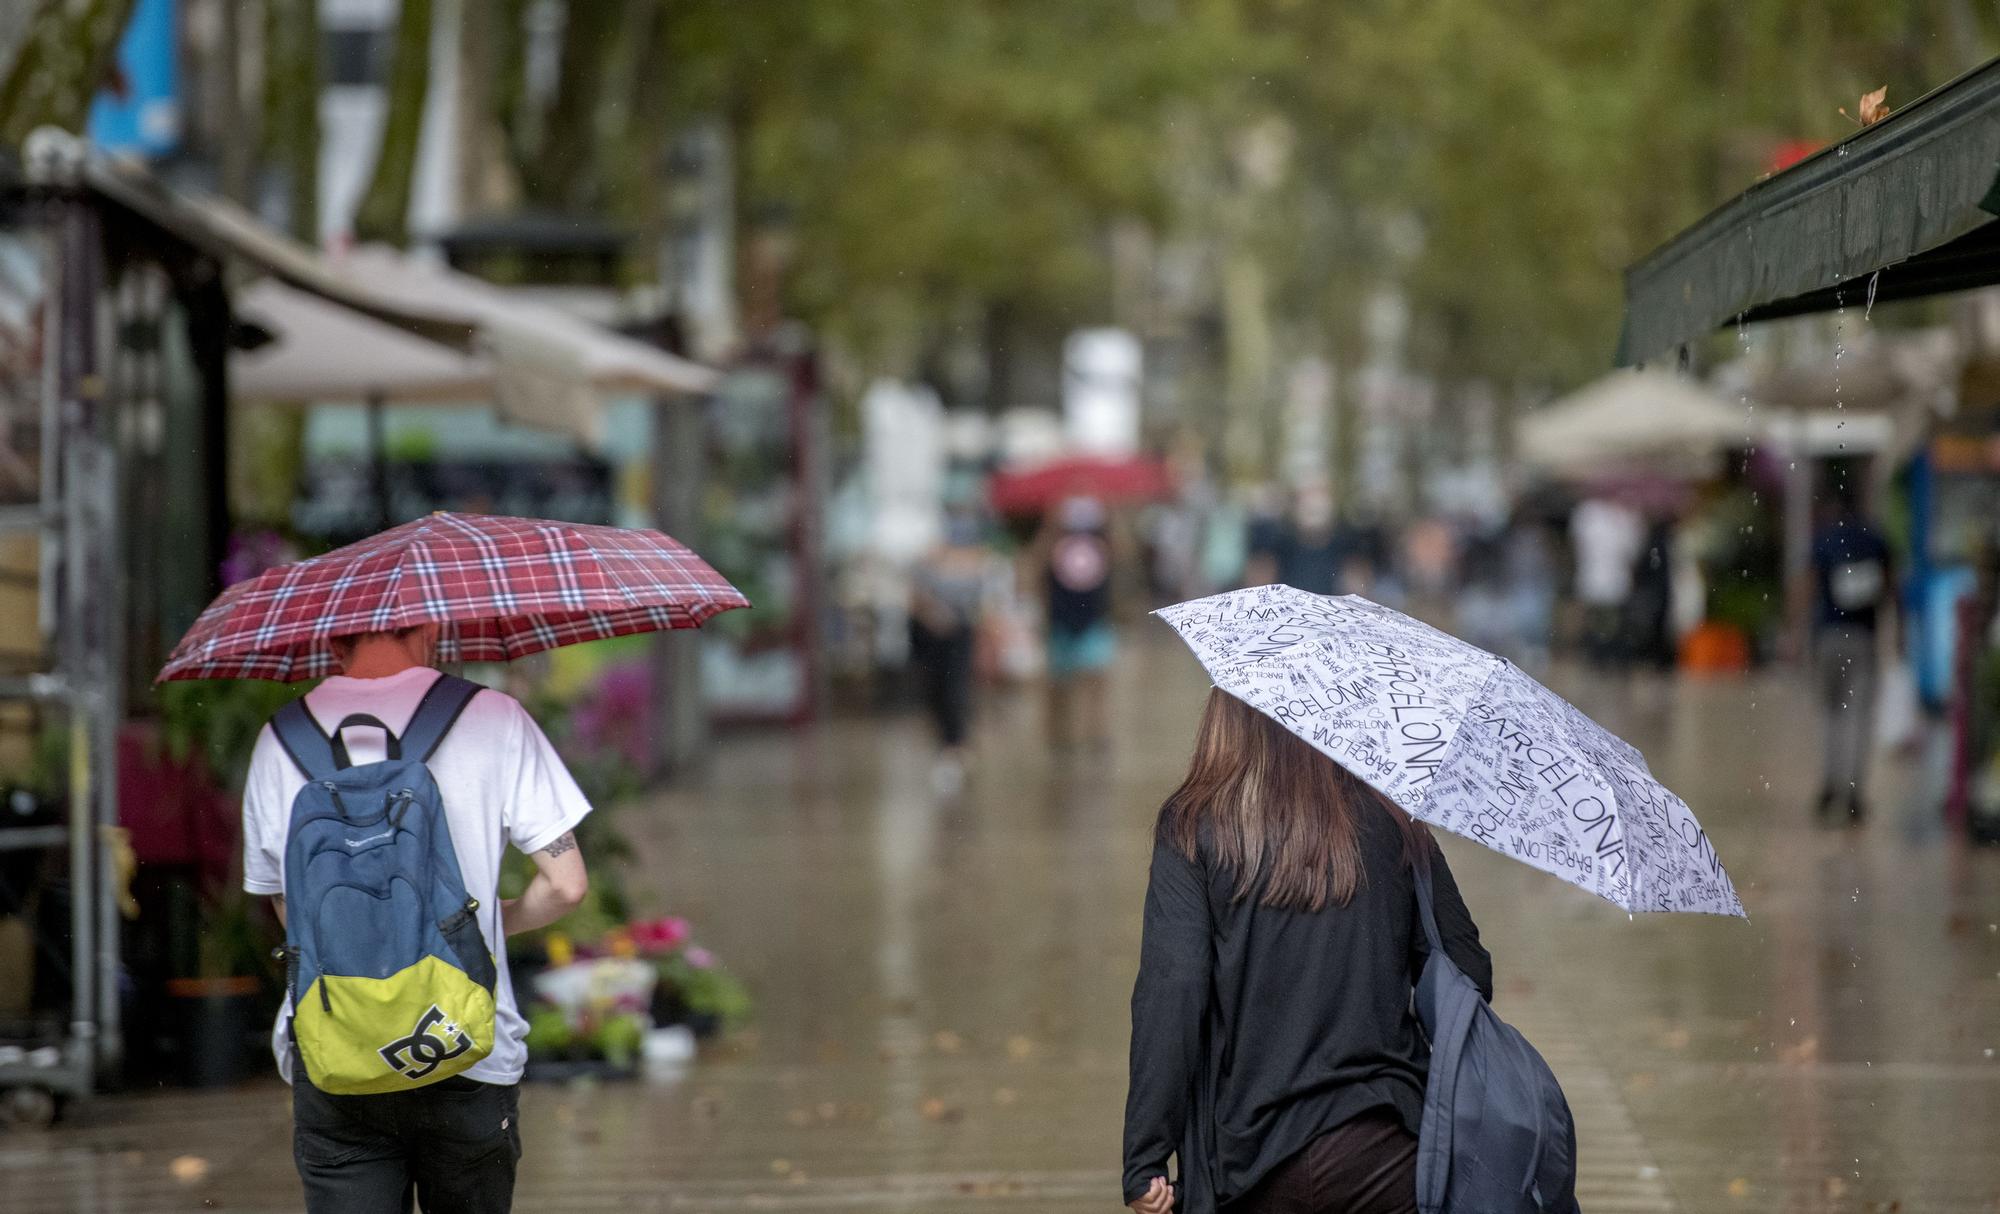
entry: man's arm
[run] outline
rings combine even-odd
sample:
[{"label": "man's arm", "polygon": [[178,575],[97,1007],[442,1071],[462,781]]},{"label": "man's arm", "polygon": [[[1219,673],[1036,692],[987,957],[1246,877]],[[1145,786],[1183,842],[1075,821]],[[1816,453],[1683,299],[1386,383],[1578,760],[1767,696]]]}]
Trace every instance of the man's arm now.
[{"label": "man's arm", "polygon": [[586,867],[573,831],[565,833],[547,846],[530,854],[538,870],[520,897],[502,901],[502,922],[504,933],[509,936],[541,928],[557,921],[581,904],[588,891],[588,880]]}]

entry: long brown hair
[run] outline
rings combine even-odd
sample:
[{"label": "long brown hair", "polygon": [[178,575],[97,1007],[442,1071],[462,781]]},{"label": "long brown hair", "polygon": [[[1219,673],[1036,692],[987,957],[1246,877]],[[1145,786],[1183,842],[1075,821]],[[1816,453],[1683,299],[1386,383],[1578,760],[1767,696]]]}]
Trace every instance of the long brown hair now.
[{"label": "long brown hair", "polygon": [[1190,860],[1196,860],[1199,841],[1206,835],[1216,863],[1235,877],[1234,901],[1248,897],[1263,881],[1262,905],[1310,911],[1348,903],[1366,879],[1358,836],[1363,815],[1383,811],[1402,829],[1406,862],[1425,866],[1435,845],[1424,826],[1339,764],[1265,715],[1217,687],[1207,701],[1187,776],[1163,806],[1157,828],[1160,838]]}]

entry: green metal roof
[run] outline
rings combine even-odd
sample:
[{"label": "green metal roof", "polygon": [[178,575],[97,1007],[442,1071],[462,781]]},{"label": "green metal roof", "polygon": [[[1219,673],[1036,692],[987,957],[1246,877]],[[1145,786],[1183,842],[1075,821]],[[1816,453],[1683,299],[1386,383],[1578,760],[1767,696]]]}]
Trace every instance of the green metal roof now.
[{"label": "green metal roof", "polygon": [[1933,295],[2000,282],[2000,146],[2000,58],[1996,58],[1792,167],[1760,181],[1626,270],[1626,311],[1617,358],[1620,365],[1648,361],[1723,325]]}]

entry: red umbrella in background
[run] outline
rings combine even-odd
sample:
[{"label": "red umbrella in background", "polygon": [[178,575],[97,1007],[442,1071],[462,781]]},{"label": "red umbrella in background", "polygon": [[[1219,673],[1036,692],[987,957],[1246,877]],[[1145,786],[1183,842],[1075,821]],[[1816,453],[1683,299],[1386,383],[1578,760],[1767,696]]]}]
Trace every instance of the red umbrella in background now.
[{"label": "red umbrella in background", "polygon": [[996,473],[989,484],[988,497],[993,509],[1000,514],[1017,515],[1045,512],[1071,497],[1089,497],[1109,506],[1137,504],[1161,500],[1172,494],[1173,480],[1163,461],[1148,457],[1073,456],[1038,465]]}]

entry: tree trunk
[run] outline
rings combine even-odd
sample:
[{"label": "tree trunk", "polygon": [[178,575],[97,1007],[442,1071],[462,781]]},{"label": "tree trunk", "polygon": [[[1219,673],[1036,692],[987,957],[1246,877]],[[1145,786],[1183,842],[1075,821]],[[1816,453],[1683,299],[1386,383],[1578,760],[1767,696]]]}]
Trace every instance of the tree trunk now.
[{"label": "tree trunk", "polygon": [[18,147],[32,130],[47,124],[78,132],[84,123],[91,100],[105,77],[135,0],[42,0],[0,87],[0,144]]},{"label": "tree trunk", "polygon": [[518,3],[501,4],[491,0],[469,0],[460,7],[460,44],[463,66],[459,74],[458,137],[461,147],[457,188],[464,215],[474,216],[510,210],[519,205],[519,182],[507,123],[520,91],[521,17]]},{"label": "tree trunk", "polygon": [[321,90],[319,0],[266,0],[265,158],[283,172],[289,192],[289,228],[296,238],[315,247],[319,244],[319,162],[320,146],[319,101]]},{"label": "tree trunk", "polygon": [[667,236],[668,150],[672,132],[679,130],[672,87],[674,65],[664,61],[661,52],[668,45],[669,17],[665,3],[651,0],[631,11],[625,35],[631,42],[631,64],[614,136],[605,142],[617,150],[615,162],[605,165],[606,202],[613,217],[632,224],[642,248],[656,249]]},{"label": "tree trunk", "polygon": [[547,118],[534,172],[523,184],[531,202],[556,211],[580,210],[595,203],[599,185],[592,161],[598,143],[595,129],[604,76],[603,64],[611,52],[611,43],[623,24],[626,0],[591,0],[587,3],[571,3],[566,6],[557,90]]},{"label": "tree trunk", "polygon": [[354,219],[355,236],[362,241],[382,241],[398,245],[405,244],[417,156],[427,98],[433,10],[432,0],[401,0],[390,76],[388,103],[374,172]]}]

